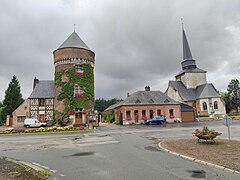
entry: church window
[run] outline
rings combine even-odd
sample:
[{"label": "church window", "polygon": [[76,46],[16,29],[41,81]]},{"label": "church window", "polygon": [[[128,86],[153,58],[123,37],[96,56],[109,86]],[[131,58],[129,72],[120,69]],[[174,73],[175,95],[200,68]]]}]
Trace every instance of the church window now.
[{"label": "church window", "polygon": [[207,103],[205,102],[203,102],[203,110],[207,110]]},{"label": "church window", "polygon": [[216,100],[214,103],[214,109],[218,109],[218,102]]}]

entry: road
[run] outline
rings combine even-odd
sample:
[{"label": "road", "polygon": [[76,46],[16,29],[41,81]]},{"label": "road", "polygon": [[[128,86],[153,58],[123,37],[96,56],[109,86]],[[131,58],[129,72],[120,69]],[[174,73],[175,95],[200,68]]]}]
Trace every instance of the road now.
[{"label": "road", "polygon": [[[74,133],[34,135],[22,135],[0,136],[0,156],[5,156],[33,163],[50,169],[60,179],[74,180],[85,179],[121,180],[136,179],[140,180],[153,179],[168,179],[173,180],[202,178],[209,179],[239,179],[239,177],[231,173],[212,168],[183,159],[159,150],[157,144],[160,140],[171,138],[183,138],[192,137],[191,132],[196,128],[206,125],[223,133],[223,138],[227,138],[227,128],[220,122],[208,123],[193,123],[168,125],[167,127],[161,126],[134,126],[126,127],[111,125],[101,125],[96,132],[87,134]],[[231,128],[232,138],[240,140],[240,122],[235,122]]]}]

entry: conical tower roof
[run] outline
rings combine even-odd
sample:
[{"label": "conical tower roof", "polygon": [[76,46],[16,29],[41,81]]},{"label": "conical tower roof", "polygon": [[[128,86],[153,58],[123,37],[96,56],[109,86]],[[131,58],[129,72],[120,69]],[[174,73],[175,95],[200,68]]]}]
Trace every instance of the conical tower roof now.
[{"label": "conical tower roof", "polygon": [[85,49],[90,50],[88,47],[79,36],[75,31],[60,45],[60,47],[56,49],[68,48],[73,48],[71,47],[77,48],[81,48]]}]

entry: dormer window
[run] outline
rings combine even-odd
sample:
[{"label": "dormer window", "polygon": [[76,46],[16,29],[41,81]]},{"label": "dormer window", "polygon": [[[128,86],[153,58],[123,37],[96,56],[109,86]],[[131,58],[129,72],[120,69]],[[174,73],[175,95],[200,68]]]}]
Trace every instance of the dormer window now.
[{"label": "dormer window", "polygon": [[76,65],[75,68],[75,75],[78,76],[82,76],[83,74],[83,70],[82,65]]},{"label": "dormer window", "polygon": [[76,84],[75,83],[74,90],[74,97],[79,98],[83,98],[83,92],[82,87]]}]

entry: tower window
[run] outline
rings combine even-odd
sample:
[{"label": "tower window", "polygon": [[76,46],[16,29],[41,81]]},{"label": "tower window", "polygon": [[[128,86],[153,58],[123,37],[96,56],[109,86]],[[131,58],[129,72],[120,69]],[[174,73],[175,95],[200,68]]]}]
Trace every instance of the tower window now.
[{"label": "tower window", "polygon": [[81,98],[83,97],[83,92],[82,87],[76,84],[74,87],[74,97]]},{"label": "tower window", "polygon": [[205,102],[203,102],[203,110],[207,110],[207,103]]},{"label": "tower window", "polygon": [[218,102],[216,100],[214,103],[214,109],[218,109]]},{"label": "tower window", "polygon": [[75,71],[78,72],[83,72],[82,65],[76,65],[75,67]]},{"label": "tower window", "polygon": [[75,72],[76,70],[75,75],[78,76],[82,76],[83,74],[83,70],[82,65],[76,65],[75,68]]}]

